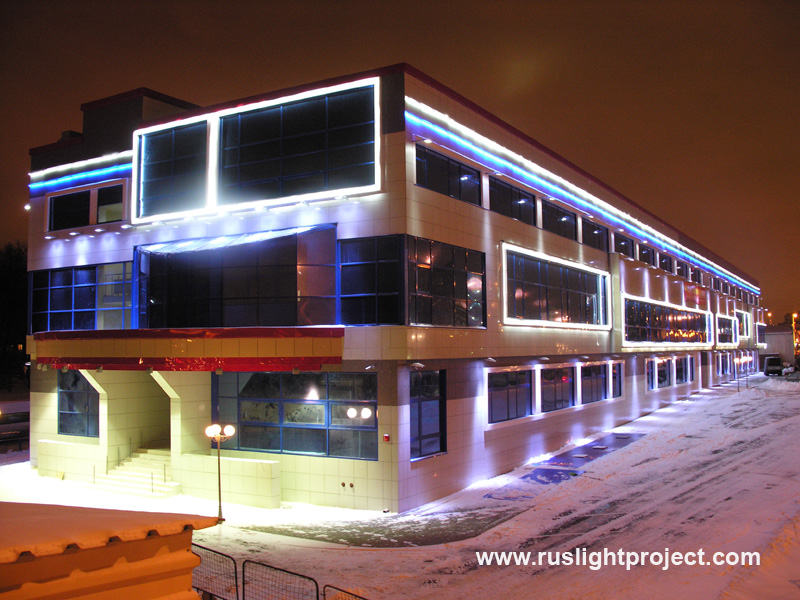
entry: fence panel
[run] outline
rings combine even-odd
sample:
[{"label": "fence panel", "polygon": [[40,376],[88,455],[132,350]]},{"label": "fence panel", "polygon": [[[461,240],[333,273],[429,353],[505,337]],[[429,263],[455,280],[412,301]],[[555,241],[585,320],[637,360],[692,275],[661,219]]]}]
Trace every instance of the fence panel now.
[{"label": "fence panel", "polygon": [[245,560],[242,566],[243,592],[243,600],[319,600],[319,588],[317,582],[312,578],[250,560]]},{"label": "fence panel", "polygon": [[224,600],[239,600],[238,577],[236,563],[232,557],[219,552],[196,544],[192,544],[192,551],[201,558],[201,564],[192,571],[192,586],[198,590]]},{"label": "fence panel", "polygon": [[323,600],[367,600],[366,598],[349,591],[341,589],[331,585],[325,585],[323,588]]}]

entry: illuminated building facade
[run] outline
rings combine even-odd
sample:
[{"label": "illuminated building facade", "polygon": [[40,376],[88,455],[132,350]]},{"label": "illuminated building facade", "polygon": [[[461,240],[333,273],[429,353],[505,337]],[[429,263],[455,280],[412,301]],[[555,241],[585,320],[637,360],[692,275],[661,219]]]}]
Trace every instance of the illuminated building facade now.
[{"label": "illuminated building facade", "polygon": [[575,440],[604,431],[753,367],[766,330],[756,280],[527,136],[406,64],[201,109],[145,89],[84,105],[84,133],[32,151],[29,254],[31,297],[31,456],[40,473],[90,481],[112,470],[139,447],[169,448],[170,477],[185,493],[216,497],[215,465],[204,430],[212,421],[236,425],[236,435],[223,444],[223,491],[226,501],[271,507],[283,500],[399,512],[439,498]]}]

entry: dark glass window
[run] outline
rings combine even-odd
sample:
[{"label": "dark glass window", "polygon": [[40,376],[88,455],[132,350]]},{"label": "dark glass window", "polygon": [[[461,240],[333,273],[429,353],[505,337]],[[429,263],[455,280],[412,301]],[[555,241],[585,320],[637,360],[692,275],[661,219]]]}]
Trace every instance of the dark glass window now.
[{"label": "dark glass window", "polygon": [[421,145],[416,146],[416,183],[421,186],[466,202],[481,206],[481,178],[478,170],[435,152]]},{"label": "dark glass window", "polygon": [[689,267],[685,262],[677,261],[676,271],[677,275],[686,279],[689,279],[690,271]]},{"label": "dark glass window", "polygon": [[576,214],[548,201],[542,200],[542,228],[566,238],[576,240],[577,238],[577,218]]},{"label": "dark glass window", "polygon": [[574,393],[574,368],[570,367],[561,368],[543,369],[541,372],[541,412],[549,412],[565,408],[571,407],[575,405]]},{"label": "dark glass window", "polygon": [[343,240],[339,242],[340,268],[341,323],[350,325],[357,324],[399,324],[404,323],[402,256],[404,249],[404,235],[386,236]]},{"label": "dark glass window", "polygon": [[749,338],[751,335],[751,329],[750,325],[751,319],[750,314],[740,311],[736,311],[736,315],[738,319],[738,329],[739,337],[741,338],[745,337]]},{"label": "dark glass window", "polygon": [[625,299],[625,318],[626,322],[625,335],[626,340],[630,342],[676,343],[708,343],[708,327],[706,315],[702,313],[698,313],[630,299]]},{"label": "dark glass window", "polygon": [[509,372],[498,372],[488,374],[489,423],[502,422],[527,416],[532,413],[532,398],[531,371],[513,371]]},{"label": "dark glass window", "polygon": [[485,262],[484,253],[430,240],[408,236],[409,323],[459,327],[485,327]]},{"label": "dark glass window", "polygon": [[536,205],[534,195],[526,191],[508,184],[495,177],[489,177],[490,210],[521,221],[530,225],[536,225]]},{"label": "dark glass window", "polygon": [[756,328],[757,332],[757,344],[766,344],[766,325],[761,324],[757,324]]},{"label": "dark glass window", "polygon": [[91,330],[126,329],[131,327],[132,283],[132,263],[110,263],[102,265],[33,272],[30,277],[30,295],[31,299],[30,328],[31,333],[59,330]]},{"label": "dark glass window", "polygon": [[146,245],[137,249],[140,297],[140,327],[221,327],[278,326],[332,324],[336,322],[336,235],[334,227],[320,227],[299,234],[293,233],[271,239],[233,244],[213,249],[186,251],[150,251]]},{"label": "dark glass window", "polygon": [[97,189],[97,206],[96,223],[100,224],[105,223],[119,221],[124,218],[123,211],[123,185],[118,185],[108,186]]},{"label": "dark glass window", "polygon": [[445,371],[411,371],[410,376],[409,411],[410,415],[410,455],[412,459],[438,454],[446,451],[446,408]]},{"label": "dark glass window", "polygon": [[730,344],[736,342],[735,332],[734,319],[717,315],[717,343]]},{"label": "dark glass window", "polygon": [[730,374],[731,370],[731,366],[730,357],[728,353],[723,353],[718,355],[717,356],[717,375],[726,375]]},{"label": "dark glass window", "polygon": [[671,273],[673,272],[673,260],[671,256],[659,252],[659,268],[668,272]]},{"label": "dark glass window", "polygon": [[694,357],[681,357],[675,359],[675,384],[683,384],[694,380]]},{"label": "dark glass window", "polygon": [[673,384],[671,383],[672,371],[672,359],[656,359],[647,361],[646,366],[647,389],[652,390],[669,387]]},{"label": "dark glass window", "polygon": [[606,323],[605,304],[605,277],[592,273],[514,252],[508,250],[507,259],[507,314],[509,318],[602,325]]},{"label": "dark glass window", "polygon": [[88,437],[99,437],[99,394],[89,383],[87,379],[78,370],[58,371],[58,433],[64,435],[72,435]]},{"label": "dark glass window", "polygon": [[644,245],[640,243],[639,248],[639,260],[652,266],[656,266],[656,253],[654,249]]},{"label": "dark glass window", "polygon": [[136,211],[138,216],[143,217],[172,213],[205,207],[206,184],[207,123],[203,122],[174,128],[144,135],[141,141],[141,185],[139,200]]},{"label": "dark glass window", "polygon": [[634,240],[619,233],[614,233],[614,252],[622,254],[631,258],[634,258],[635,252]]},{"label": "dark glass window", "polygon": [[581,400],[582,404],[588,404],[608,398],[608,365],[585,365],[581,367]]},{"label": "dark glass window", "polygon": [[623,395],[624,382],[623,377],[623,367],[622,363],[614,363],[612,366],[612,397],[617,398]]},{"label": "dark glass window", "polygon": [[701,270],[694,267],[691,271],[691,281],[700,285],[703,285],[703,275]]},{"label": "dark glass window", "polygon": [[377,460],[377,378],[375,374],[353,373],[274,373],[227,373],[212,376],[212,413],[219,422],[237,424],[236,435],[222,445],[228,448],[282,453],[293,453]]},{"label": "dark glass window", "polygon": [[233,115],[221,118],[220,204],[230,204],[375,184],[375,141],[374,90],[371,86]]},{"label": "dark glass window", "polygon": [[84,226],[90,224],[91,202],[91,190],[86,190],[49,197],[49,230],[69,229]]},{"label": "dark glass window", "polygon": [[582,219],[582,238],[584,244],[602,251],[608,252],[609,241],[609,232],[607,228],[587,219]]}]

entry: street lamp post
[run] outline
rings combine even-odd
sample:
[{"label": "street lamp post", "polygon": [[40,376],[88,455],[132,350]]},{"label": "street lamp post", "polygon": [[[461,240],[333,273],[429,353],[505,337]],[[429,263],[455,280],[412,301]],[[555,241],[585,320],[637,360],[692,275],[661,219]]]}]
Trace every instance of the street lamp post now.
[{"label": "street lamp post", "polygon": [[753,358],[750,354],[749,356],[745,357],[746,365],[745,375],[746,383],[746,388],[749,389],[749,381],[748,376],[751,369],[751,365]]},{"label": "street lamp post", "polygon": [[211,424],[205,430],[206,436],[216,443],[217,447],[218,461],[218,496],[219,498],[218,523],[222,523],[224,520],[222,513],[221,477],[221,443],[227,440],[235,434],[235,427],[232,425],[227,425],[223,428],[218,424]]}]

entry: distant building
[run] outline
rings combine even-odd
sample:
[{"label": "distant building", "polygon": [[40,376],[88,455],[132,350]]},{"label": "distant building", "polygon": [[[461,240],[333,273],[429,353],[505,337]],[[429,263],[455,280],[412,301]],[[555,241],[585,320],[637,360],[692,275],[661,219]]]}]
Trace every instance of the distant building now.
[{"label": "distant building", "polygon": [[757,280],[526,135],[406,64],[202,108],[144,89],[84,105],[84,131],[32,152],[29,264],[31,292],[31,460],[43,473],[96,482],[140,447],[168,449],[162,476],[193,495],[216,497],[216,463],[203,429],[212,422],[236,425],[236,435],[222,444],[224,501],[274,507],[284,500],[399,512],[432,501],[577,439],[614,427],[693,392],[732,379],[739,362],[752,369],[767,340]]},{"label": "distant building", "polygon": [[794,365],[795,360],[794,355],[794,346],[792,325],[771,325],[767,326],[765,335],[766,345],[762,352],[763,354],[778,355],[784,363],[788,363]]}]

